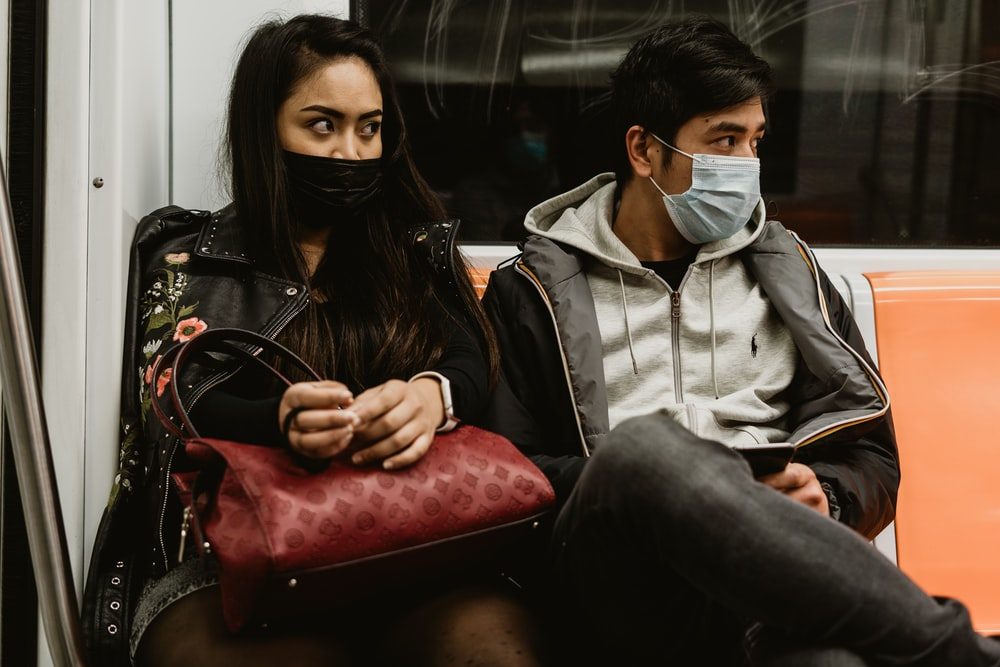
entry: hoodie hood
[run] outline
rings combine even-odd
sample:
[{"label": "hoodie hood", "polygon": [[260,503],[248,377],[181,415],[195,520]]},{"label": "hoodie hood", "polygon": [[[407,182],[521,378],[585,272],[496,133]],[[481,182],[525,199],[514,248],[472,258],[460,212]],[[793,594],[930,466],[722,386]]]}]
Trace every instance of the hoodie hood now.
[{"label": "hoodie hood", "polygon": [[[566,245],[584,252],[612,268],[631,274],[644,274],[648,272],[633,253],[614,233],[612,227],[616,202],[617,183],[614,173],[608,172],[596,176],[578,187],[543,202],[533,208],[527,213],[524,225],[528,232]],[[765,213],[764,202],[760,199],[747,225],[729,238],[704,244],[699,249],[696,262],[708,261],[732,254],[749,245],[762,232]]]}]

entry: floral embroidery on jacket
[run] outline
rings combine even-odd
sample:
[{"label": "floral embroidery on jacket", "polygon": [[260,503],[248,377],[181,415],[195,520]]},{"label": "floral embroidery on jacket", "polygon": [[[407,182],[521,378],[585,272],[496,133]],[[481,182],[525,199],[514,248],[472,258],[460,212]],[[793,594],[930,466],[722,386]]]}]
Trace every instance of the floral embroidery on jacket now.
[{"label": "floral embroidery on jacket", "polygon": [[124,435],[119,450],[119,469],[114,480],[108,501],[108,506],[112,506],[120,490],[124,490],[130,494],[141,478],[140,457],[137,440],[137,430],[124,421],[121,425],[121,431]]},{"label": "floral embroidery on jacket", "polygon": [[198,306],[198,302],[184,304],[182,300],[188,284],[188,275],[181,270],[190,259],[190,254],[186,252],[164,254],[165,265],[154,273],[154,283],[140,296],[140,328],[145,324],[141,351],[143,359],[139,366],[141,417],[145,423],[151,400],[151,389],[155,385],[156,396],[162,396],[170,381],[172,372],[168,369],[154,379],[152,371],[162,355],[157,353],[164,341],[186,342],[209,328],[207,323],[193,314]]}]

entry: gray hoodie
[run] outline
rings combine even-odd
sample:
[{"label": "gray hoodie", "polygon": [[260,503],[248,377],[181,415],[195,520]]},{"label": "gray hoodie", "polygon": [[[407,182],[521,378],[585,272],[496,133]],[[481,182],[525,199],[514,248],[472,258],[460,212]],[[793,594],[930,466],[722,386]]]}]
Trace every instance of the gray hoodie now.
[{"label": "gray hoodie", "polygon": [[731,238],[702,245],[676,292],[652,270],[646,268],[612,231],[616,183],[613,174],[602,174],[578,187],[536,206],[528,213],[525,224],[528,231],[578,249],[595,260],[586,264],[586,274],[593,295],[600,331],[611,428],[630,417],[661,410],[701,436],[733,445],[787,440],[788,389],[796,370],[797,351],[786,326],[736,253],[753,241],[763,229],[764,205],[761,200],[748,224]]}]

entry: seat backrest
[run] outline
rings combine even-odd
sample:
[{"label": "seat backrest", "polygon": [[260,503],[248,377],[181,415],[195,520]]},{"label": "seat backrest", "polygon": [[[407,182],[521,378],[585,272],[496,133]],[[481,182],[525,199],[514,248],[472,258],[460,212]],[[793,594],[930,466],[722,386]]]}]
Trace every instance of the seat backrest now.
[{"label": "seat backrest", "polygon": [[902,476],[896,519],[897,565],[929,593],[957,598],[969,606],[975,627],[981,632],[1000,633],[1000,428],[997,423],[1000,399],[1000,270],[955,272],[923,271],[866,274],[873,292],[879,366],[889,389],[900,454]]},{"label": "seat backrest", "polygon": [[469,274],[476,292],[481,299],[488,283],[490,273],[494,270],[493,267],[479,267],[473,266],[469,268]]}]

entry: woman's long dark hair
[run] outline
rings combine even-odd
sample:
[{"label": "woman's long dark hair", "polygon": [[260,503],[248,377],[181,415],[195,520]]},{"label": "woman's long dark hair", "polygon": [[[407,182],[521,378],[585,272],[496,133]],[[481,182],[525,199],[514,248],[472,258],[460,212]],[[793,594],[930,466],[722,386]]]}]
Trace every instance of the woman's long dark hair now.
[{"label": "woman's long dark hair", "polygon": [[[448,342],[450,324],[442,314],[440,282],[427,261],[414,253],[407,231],[414,225],[445,218],[444,207],[417,170],[412,158],[395,89],[381,46],[371,33],[352,22],[322,15],[300,15],[289,20],[264,23],[252,33],[235,68],[228,106],[227,150],[231,172],[231,192],[238,219],[247,229],[258,265],[283,277],[307,284],[323,306],[317,306],[314,298],[306,316],[297,317],[282,335],[284,341],[328,377],[343,381],[356,391],[395,378],[404,378],[434,365]],[[333,224],[324,259],[311,277],[296,241],[297,224],[290,204],[287,176],[277,129],[277,112],[298,83],[335,59],[357,57],[369,66],[380,86],[383,103],[382,133],[382,192],[359,220],[346,219]],[[478,300],[462,257],[456,248],[454,259],[460,300],[484,348],[493,381],[500,362],[495,337]],[[335,315],[327,320],[316,308],[329,307]]]}]

